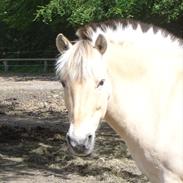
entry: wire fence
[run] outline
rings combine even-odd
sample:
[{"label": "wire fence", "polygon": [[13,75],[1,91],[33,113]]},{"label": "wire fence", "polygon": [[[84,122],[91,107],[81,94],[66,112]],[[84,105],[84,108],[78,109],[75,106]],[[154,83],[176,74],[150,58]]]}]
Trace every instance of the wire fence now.
[{"label": "wire fence", "polygon": [[56,59],[54,58],[10,58],[12,59],[8,58],[2,58],[4,59],[0,59],[0,71],[7,72],[9,72],[13,66],[14,68],[23,67],[29,67],[30,71],[32,69],[30,68],[37,67],[41,68],[42,72],[47,72],[50,67],[54,67]]}]

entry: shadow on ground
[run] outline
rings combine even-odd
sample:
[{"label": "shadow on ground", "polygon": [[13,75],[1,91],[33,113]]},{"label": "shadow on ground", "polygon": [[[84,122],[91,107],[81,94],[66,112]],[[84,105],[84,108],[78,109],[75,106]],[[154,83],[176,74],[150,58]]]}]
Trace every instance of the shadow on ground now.
[{"label": "shadow on ground", "polygon": [[[76,183],[86,182],[87,183],[94,182],[109,183],[123,183],[127,182],[132,183],[144,183],[149,181],[141,174],[135,165],[124,143],[104,121],[96,135],[96,143],[94,152],[91,156],[83,158],[75,157],[68,153],[67,146],[65,140],[65,136],[69,126],[66,112],[63,102],[63,96],[57,87],[52,88],[52,84],[49,90],[20,90],[9,90],[9,92],[4,90],[1,91],[0,105],[0,182],[5,183],[10,182],[17,183],[22,182],[30,183],[34,182],[54,183],[58,182],[63,183],[71,182]],[[30,80],[35,78],[22,78],[18,77],[13,79],[16,82],[24,80]],[[44,76],[42,80],[48,80]]]},{"label": "shadow on ground", "polygon": [[[54,175],[56,177],[62,178],[63,180],[67,180],[69,174],[76,174],[80,176],[93,176],[98,177],[98,180],[102,181],[106,181],[106,175],[111,176],[119,176],[131,182],[136,182],[136,179],[142,177],[140,173],[136,170],[134,172],[134,165],[132,165],[132,171],[128,166],[120,168],[125,164],[119,162],[124,158],[126,158],[126,163],[132,160],[127,151],[126,146],[110,128],[105,124],[103,124],[97,135],[96,147],[94,153],[89,157],[82,158],[74,157],[68,153],[65,139],[65,135],[68,127],[68,123],[63,123],[57,124],[58,128],[51,126],[48,129],[48,122],[46,126],[42,125],[32,128],[31,126],[27,127],[1,125],[0,130],[0,164],[1,180],[7,182],[21,176],[34,176],[37,170],[44,172],[46,176]],[[66,114],[64,114],[66,118]]]}]

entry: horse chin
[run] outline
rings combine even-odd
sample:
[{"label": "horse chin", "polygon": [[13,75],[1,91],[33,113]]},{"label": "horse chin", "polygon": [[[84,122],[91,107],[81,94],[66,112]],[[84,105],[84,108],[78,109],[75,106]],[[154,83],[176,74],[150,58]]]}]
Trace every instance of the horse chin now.
[{"label": "horse chin", "polygon": [[75,156],[84,157],[90,156],[92,154],[93,150],[93,148],[85,150],[86,151],[80,152],[76,151],[70,146],[68,146],[68,149],[71,154]]},{"label": "horse chin", "polygon": [[82,157],[86,157],[91,155],[93,151],[90,151],[82,153],[76,153],[78,152],[71,153],[75,156]]},{"label": "horse chin", "polygon": [[90,156],[92,154],[94,147],[94,142],[90,145],[91,146],[86,149],[82,150],[80,150],[74,149],[69,143],[68,145],[68,149],[71,154],[75,156],[83,157]]}]

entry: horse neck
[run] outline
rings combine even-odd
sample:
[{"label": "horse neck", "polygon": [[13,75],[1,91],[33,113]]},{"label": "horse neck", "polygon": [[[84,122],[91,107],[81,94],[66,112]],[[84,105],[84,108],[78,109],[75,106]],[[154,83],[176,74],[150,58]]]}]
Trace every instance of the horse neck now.
[{"label": "horse neck", "polygon": [[[130,134],[132,138],[141,138],[143,133],[144,137],[149,138],[153,137],[156,132],[158,123],[160,108],[163,108],[168,95],[174,81],[174,76],[176,69],[182,62],[182,58],[179,57],[180,62],[176,62],[179,64],[172,64],[172,59],[166,59],[167,57],[160,54],[156,57],[152,55],[152,51],[148,50],[149,49],[144,50],[131,43],[127,43],[122,45],[109,45],[108,51],[106,54],[106,60],[108,65],[109,75],[111,82],[112,88],[112,92],[107,111],[105,118],[109,123],[121,136],[128,139]],[[173,65],[174,69],[170,69]],[[174,52],[173,55],[177,55]],[[159,57],[161,59],[155,59]],[[161,101],[158,100],[161,98]]]}]

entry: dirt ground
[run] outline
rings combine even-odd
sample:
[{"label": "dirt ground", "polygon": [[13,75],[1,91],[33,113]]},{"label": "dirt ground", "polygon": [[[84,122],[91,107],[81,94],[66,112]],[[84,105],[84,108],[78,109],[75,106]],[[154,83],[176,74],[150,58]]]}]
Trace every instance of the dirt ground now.
[{"label": "dirt ground", "polygon": [[137,168],[128,151],[125,144],[104,121],[97,133],[95,150],[91,156],[83,158],[72,156],[67,150],[65,139],[65,135],[68,128],[67,115],[67,111],[64,106],[62,89],[60,84],[56,81],[54,76],[1,76],[0,79],[0,183],[87,183],[147,183],[148,181]]}]

